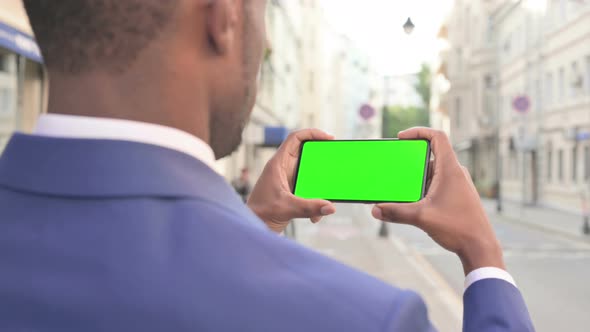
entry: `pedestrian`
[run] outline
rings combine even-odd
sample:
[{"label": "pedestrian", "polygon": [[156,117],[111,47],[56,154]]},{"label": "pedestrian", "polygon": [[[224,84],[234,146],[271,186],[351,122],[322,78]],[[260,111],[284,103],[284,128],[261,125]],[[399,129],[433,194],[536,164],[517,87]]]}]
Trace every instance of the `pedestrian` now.
[{"label": "pedestrian", "polygon": [[[386,284],[280,236],[292,218],[319,219],[336,211],[330,201],[301,199],[291,193],[301,143],[307,140],[329,140],[334,138],[319,130],[302,130],[291,134],[269,160],[245,204],[215,168],[214,161],[236,150],[256,99],[256,83],[265,45],[265,0],[23,0],[47,67],[49,80],[48,113],[41,116],[33,134],[14,133],[0,160],[0,331],[364,331],[433,331],[425,304],[417,293]],[[372,212],[376,219],[416,225],[460,258],[467,279],[464,300],[464,331],[534,331],[523,298],[505,268],[500,246],[467,172],[460,165],[445,134],[426,128],[416,128],[398,134],[401,139],[430,139],[436,160],[425,199],[415,204],[377,204]]]},{"label": "pedestrian", "polygon": [[240,171],[240,176],[232,181],[232,186],[234,189],[241,197],[243,202],[246,203],[251,190],[251,186],[249,176],[249,169],[245,167]]}]

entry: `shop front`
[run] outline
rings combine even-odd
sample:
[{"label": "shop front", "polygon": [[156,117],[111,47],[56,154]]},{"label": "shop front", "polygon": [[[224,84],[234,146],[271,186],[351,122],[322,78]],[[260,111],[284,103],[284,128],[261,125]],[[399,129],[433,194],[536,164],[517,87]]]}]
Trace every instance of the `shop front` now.
[{"label": "shop front", "polygon": [[41,54],[33,36],[14,27],[8,23],[0,21],[0,151],[2,150],[14,132],[19,131],[28,132],[32,129],[39,114],[44,111],[46,90],[45,83],[45,75],[43,67]]}]

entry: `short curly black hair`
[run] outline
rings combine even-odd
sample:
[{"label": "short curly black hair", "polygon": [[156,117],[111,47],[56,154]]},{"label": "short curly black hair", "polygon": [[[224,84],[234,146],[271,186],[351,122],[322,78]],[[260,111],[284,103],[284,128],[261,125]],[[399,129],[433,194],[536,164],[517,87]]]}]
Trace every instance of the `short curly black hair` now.
[{"label": "short curly black hair", "polygon": [[145,47],[154,40],[169,22],[175,12],[178,0],[23,0],[24,5],[46,64],[50,70],[73,74],[91,71],[98,69],[116,73],[122,72],[131,65]]}]

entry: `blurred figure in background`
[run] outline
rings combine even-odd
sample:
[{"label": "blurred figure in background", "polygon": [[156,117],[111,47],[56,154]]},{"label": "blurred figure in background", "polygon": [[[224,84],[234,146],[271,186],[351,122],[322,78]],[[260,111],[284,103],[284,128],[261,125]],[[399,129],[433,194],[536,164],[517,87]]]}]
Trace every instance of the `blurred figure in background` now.
[{"label": "blurred figure in background", "polygon": [[241,171],[240,176],[232,181],[232,185],[233,187],[240,196],[241,197],[243,202],[247,202],[248,197],[251,191],[251,187],[249,175],[249,169],[245,167]]}]

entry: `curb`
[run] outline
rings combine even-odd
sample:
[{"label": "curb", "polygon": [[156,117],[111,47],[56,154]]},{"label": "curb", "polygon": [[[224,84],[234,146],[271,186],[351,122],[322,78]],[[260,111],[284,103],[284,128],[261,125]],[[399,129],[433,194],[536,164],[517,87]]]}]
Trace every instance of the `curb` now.
[{"label": "curb", "polygon": [[571,232],[565,231],[559,228],[555,227],[550,227],[521,219],[507,214],[487,211],[489,215],[499,217],[510,223],[522,225],[541,231],[546,233],[550,233],[553,235],[555,235],[582,243],[586,244],[590,244],[590,236],[585,238],[582,234],[578,235]]}]

